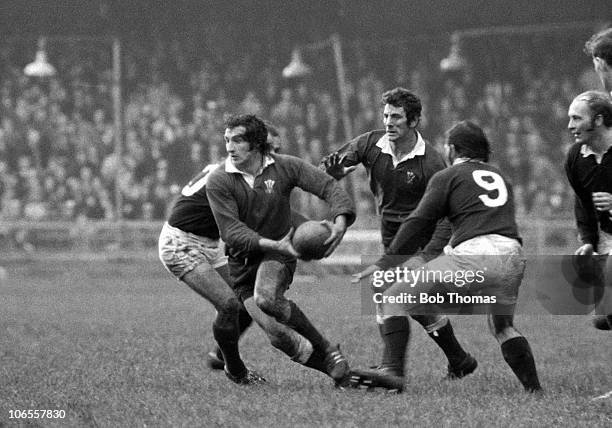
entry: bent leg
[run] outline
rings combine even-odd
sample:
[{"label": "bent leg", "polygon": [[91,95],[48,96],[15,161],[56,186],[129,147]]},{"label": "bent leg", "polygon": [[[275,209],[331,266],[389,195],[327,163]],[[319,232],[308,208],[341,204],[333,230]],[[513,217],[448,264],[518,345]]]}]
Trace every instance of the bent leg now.
[{"label": "bent leg", "polygon": [[254,291],[254,300],[256,305],[265,313],[296,332],[307,340],[312,345],[313,351],[312,356],[305,365],[320,370],[325,368],[325,372],[338,383],[342,384],[348,380],[349,368],[348,362],[337,346],[331,346],[327,340],[314,326],[296,304],[284,296],[286,290],[292,279],[293,272],[287,264],[275,259],[265,259],[259,266],[256,277]]},{"label": "bent leg", "polygon": [[200,264],[181,278],[187,285],[211,303],[217,311],[217,315],[213,325],[213,334],[221,350],[227,371],[234,377],[241,377],[245,375],[247,370],[239,354],[238,347],[238,342],[240,335],[239,320],[239,314],[243,307],[234,292],[224,280],[210,265]]},{"label": "bent leg", "polygon": [[[223,354],[221,350],[218,346],[215,346],[213,350],[208,353],[209,362],[208,363],[212,369],[223,369],[224,367]],[[242,306],[238,314],[238,320],[239,336],[241,337],[248,328],[249,328],[253,321],[251,317],[244,306]],[[227,263],[215,268],[217,272],[224,280],[227,284],[231,284],[231,280]]]},{"label": "bent leg", "polygon": [[255,303],[254,298],[251,297],[244,301],[244,305],[249,313],[258,325],[264,330],[272,345],[288,356],[294,361],[305,366],[327,374],[326,367],[324,363],[325,355],[319,352],[315,352],[311,343],[305,338],[287,326],[278,322],[272,317],[263,312]]},{"label": "bent leg", "polygon": [[265,313],[285,325],[294,330],[309,341],[316,350],[324,351],[329,347],[329,343],[311,323],[305,315],[295,303],[283,296],[291,280],[292,274],[284,263],[273,259],[263,261],[258,270],[255,284],[254,295],[254,300],[257,306]]}]

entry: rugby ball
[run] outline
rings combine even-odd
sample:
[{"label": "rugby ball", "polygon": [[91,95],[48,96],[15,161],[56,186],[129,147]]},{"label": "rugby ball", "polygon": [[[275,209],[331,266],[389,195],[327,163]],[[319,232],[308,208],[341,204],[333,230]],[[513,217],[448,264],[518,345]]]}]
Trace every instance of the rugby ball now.
[{"label": "rugby ball", "polygon": [[328,239],[331,234],[331,229],[327,224],[316,221],[308,221],[303,223],[296,229],[292,239],[292,244],[295,249],[300,255],[300,259],[305,260],[317,260],[322,258],[329,247],[329,244],[324,246],[324,242]]}]

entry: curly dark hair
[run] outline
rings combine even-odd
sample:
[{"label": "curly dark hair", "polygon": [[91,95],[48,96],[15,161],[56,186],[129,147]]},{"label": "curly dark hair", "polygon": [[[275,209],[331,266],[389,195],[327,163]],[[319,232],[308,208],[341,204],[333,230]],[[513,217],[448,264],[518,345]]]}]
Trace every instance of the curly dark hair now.
[{"label": "curly dark hair", "polygon": [[420,99],[414,94],[405,88],[397,87],[383,93],[382,98],[382,105],[389,104],[394,106],[403,108],[408,122],[411,122],[416,119],[419,119],[421,115],[422,107]]},{"label": "curly dark hair", "polygon": [[225,126],[229,129],[243,126],[245,129],[244,138],[249,144],[250,151],[254,149],[264,155],[270,153],[271,147],[267,140],[268,136],[268,130],[264,122],[255,115],[246,114],[244,115],[238,115],[230,116],[226,121]]}]

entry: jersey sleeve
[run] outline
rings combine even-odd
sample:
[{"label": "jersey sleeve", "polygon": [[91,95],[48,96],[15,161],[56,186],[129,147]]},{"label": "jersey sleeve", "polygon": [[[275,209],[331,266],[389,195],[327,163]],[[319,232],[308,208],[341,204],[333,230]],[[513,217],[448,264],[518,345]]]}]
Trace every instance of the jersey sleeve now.
[{"label": "jersey sleeve", "polygon": [[325,162],[332,154],[337,154],[343,157],[342,164],[343,167],[351,167],[363,162],[364,159],[368,141],[367,134],[364,134],[346,143],[336,151],[324,157],[320,163],[319,168],[338,180],[342,179],[344,175],[340,176],[330,169],[325,168]]},{"label": "jersey sleeve", "polygon": [[330,205],[330,214],[334,220],[338,215],[345,215],[347,218],[347,225],[351,225],[355,220],[355,208],[353,203],[348,194],[334,178],[314,166],[307,163],[299,159],[294,159],[291,166],[294,171],[293,173],[296,178],[296,183],[298,187],[321,198]]},{"label": "jersey sleeve", "polygon": [[431,238],[423,250],[423,256],[426,261],[428,261],[442,254],[444,247],[449,244],[451,238],[452,232],[450,221],[446,218],[439,220],[433,233]]},{"label": "jersey sleeve", "polygon": [[222,171],[217,170],[211,174],[208,180],[206,191],[207,195],[213,215],[218,225],[221,237],[228,247],[233,248],[240,248],[243,252],[248,253],[259,250],[259,241],[262,237],[239,219],[238,212],[238,206],[233,194],[231,187],[230,177]]},{"label": "jersey sleeve", "polygon": [[418,249],[423,247],[431,238],[440,219],[446,216],[447,210],[447,192],[448,187],[444,174],[436,173],[431,179],[427,186],[424,194],[415,211],[403,222],[387,250],[385,255],[378,260],[375,264],[383,269],[385,269],[395,266],[403,261],[402,257],[407,258],[413,255]]}]

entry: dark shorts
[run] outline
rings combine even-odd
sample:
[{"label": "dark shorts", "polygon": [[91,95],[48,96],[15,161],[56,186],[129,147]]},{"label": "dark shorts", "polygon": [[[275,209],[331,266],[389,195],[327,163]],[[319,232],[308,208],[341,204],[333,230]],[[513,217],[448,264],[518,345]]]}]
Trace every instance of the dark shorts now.
[{"label": "dark shorts", "polygon": [[284,265],[284,273],[287,289],[293,278],[297,263],[296,258],[273,253],[267,253],[247,258],[239,258],[229,257],[228,263],[234,291],[239,297],[243,301],[253,296],[257,274],[259,267],[264,261],[273,260],[280,262]]}]

